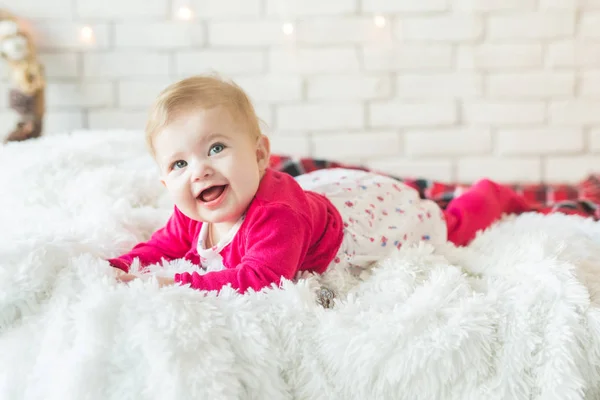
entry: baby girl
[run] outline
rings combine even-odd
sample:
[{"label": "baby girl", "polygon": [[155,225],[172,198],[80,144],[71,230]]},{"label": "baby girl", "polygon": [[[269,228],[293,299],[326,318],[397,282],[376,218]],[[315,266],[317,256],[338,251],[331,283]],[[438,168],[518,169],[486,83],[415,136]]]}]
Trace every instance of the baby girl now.
[{"label": "baby girl", "polygon": [[364,171],[340,169],[323,170],[295,178],[269,168],[270,146],[268,138],[262,134],[254,108],[244,91],[235,84],[212,76],[198,76],[182,80],[166,88],[154,103],[146,129],[147,143],[159,169],[160,180],[174,199],[174,210],[166,225],[154,233],[148,241],[137,245],[128,253],[109,260],[111,265],[124,271],[117,279],[126,282],[136,278],[128,270],[136,258],[142,266],[183,258],[198,266],[198,271],[175,274],[173,278],[158,278],[161,285],[177,283],[201,290],[218,290],[227,285],[241,292],[279,284],[282,278],[292,279],[301,271],[321,273],[332,267],[345,268],[357,274],[397,248],[424,240],[436,244],[449,240],[458,245],[466,245],[478,232],[506,213],[519,213],[528,210],[526,202],[509,189],[487,180],[481,181],[455,200],[443,211],[432,201],[420,199],[415,190],[389,177]]}]

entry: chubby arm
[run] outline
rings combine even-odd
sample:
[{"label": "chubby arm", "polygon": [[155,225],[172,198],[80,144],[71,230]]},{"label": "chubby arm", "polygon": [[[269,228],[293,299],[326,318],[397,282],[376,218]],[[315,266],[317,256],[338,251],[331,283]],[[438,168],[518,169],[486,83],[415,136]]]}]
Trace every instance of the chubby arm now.
[{"label": "chubby arm", "polygon": [[108,260],[111,265],[124,271],[129,273],[129,268],[135,258],[138,258],[142,266],[148,265],[160,262],[162,259],[171,260],[183,257],[191,247],[191,237],[190,226],[193,221],[186,217],[175,207],[172,215],[164,227],[155,232],[147,242],[139,243],[129,252],[118,257],[114,258]]},{"label": "chubby arm", "polygon": [[312,233],[310,224],[304,217],[285,205],[273,205],[253,211],[252,225],[246,238],[246,249],[239,265],[221,271],[211,272],[201,275],[196,272],[176,274],[175,281],[184,284],[189,284],[193,288],[203,290],[219,290],[228,284],[242,293],[249,289],[259,290],[274,283],[279,284],[282,278],[290,279],[294,277],[308,250]]}]

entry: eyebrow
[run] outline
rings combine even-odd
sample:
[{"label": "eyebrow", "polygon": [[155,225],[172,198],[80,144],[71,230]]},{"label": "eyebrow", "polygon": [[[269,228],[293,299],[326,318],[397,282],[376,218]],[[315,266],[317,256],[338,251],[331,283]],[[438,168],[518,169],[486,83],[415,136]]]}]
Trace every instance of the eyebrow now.
[{"label": "eyebrow", "polygon": [[203,139],[203,142],[211,142],[211,141],[219,138],[224,139],[228,139],[228,137],[223,134],[219,133],[212,133],[208,135]]},{"label": "eyebrow", "polygon": [[168,169],[173,162],[179,159],[182,154],[182,152],[177,152],[162,158],[159,164],[160,169],[163,169],[163,167]]}]

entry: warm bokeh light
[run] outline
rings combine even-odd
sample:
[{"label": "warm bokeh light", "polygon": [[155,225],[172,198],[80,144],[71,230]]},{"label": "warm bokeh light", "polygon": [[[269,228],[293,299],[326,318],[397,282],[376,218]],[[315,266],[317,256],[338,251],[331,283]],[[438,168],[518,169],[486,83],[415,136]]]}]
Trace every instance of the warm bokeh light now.
[{"label": "warm bokeh light", "polygon": [[283,33],[286,35],[291,35],[294,31],[294,27],[292,23],[288,22],[287,22],[283,24],[282,29]]},{"label": "warm bokeh light", "polygon": [[193,16],[193,12],[190,8],[186,6],[183,6],[178,9],[177,15],[179,19],[186,21],[191,20]]}]

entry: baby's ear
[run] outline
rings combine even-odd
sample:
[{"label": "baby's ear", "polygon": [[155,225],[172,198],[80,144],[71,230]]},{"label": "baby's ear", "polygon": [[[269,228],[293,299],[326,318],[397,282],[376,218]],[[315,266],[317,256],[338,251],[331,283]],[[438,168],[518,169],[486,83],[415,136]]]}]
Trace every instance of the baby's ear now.
[{"label": "baby's ear", "polygon": [[260,170],[263,171],[269,166],[270,156],[270,142],[267,136],[261,135],[257,142],[256,154],[257,158],[257,162]]}]

